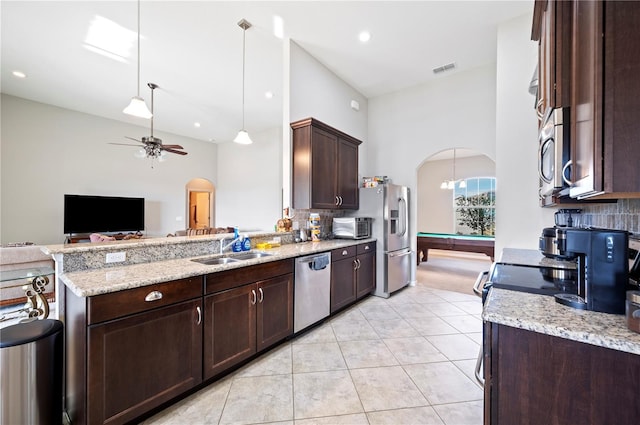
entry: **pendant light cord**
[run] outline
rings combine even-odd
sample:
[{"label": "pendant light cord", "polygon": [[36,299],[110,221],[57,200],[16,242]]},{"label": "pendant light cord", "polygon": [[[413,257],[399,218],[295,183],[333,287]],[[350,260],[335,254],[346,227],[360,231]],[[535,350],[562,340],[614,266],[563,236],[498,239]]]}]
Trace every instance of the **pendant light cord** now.
[{"label": "pendant light cord", "polygon": [[140,97],[140,0],[138,0],[137,23],[137,28],[138,32],[137,37],[137,96]]},{"label": "pendant light cord", "polygon": [[246,55],[245,51],[246,47],[246,28],[243,28],[243,56],[242,79],[242,130],[245,130],[245,59]]}]

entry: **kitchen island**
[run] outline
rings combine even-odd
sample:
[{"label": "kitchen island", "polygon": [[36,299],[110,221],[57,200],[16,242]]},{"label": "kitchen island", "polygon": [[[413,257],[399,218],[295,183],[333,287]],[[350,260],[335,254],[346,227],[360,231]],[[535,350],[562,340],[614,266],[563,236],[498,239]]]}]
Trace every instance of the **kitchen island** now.
[{"label": "kitchen island", "polygon": [[[82,246],[51,246],[46,249],[56,260],[59,280],[64,288],[62,319],[66,329],[66,409],[74,424],[108,423],[113,424],[135,421],[195,390],[209,384],[293,335],[294,261],[296,257],[329,251],[337,257],[350,250],[375,247],[374,240],[334,240],[294,244],[285,243],[275,248],[238,253],[219,251],[232,239],[227,235],[204,235],[184,238],[163,238],[151,241],[101,243]],[[373,289],[375,280],[363,286],[370,289],[353,298],[352,303],[365,296]],[[275,236],[252,234],[252,243]],[[106,262],[115,255],[124,262],[118,263]],[[355,292],[357,281],[350,280]],[[375,277],[373,271],[362,276]],[[360,268],[353,266],[354,277]],[[283,239],[291,235],[278,234]]]},{"label": "kitchen island", "polygon": [[640,424],[640,405],[637,401],[640,378],[640,334],[627,330],[625,316],[575,309],[556,303],[554,297],[492,288],[483,308],[484,334],[485,424],[547,423]]}]

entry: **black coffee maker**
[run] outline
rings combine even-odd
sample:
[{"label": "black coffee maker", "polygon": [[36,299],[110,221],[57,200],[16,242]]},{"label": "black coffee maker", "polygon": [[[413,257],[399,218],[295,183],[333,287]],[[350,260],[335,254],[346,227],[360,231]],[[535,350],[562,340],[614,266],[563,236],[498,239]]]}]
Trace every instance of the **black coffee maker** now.
[{"label": "black coffee maker", "polygon": [[577,256],[578,274],[578,294],[558,294],[555,300],[563,304],[578,308],[607,313],[620,314],[625,314],[626,291],[629,283],[628,266],[628,232],[617,230],[590,228],[578,229],[567,228],[560,250],[564,256]]}]

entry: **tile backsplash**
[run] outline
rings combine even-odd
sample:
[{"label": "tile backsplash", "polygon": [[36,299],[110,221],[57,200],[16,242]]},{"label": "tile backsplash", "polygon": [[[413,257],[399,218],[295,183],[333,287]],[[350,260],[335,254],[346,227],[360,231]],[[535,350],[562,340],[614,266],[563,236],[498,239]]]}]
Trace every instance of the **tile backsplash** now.
[{"label": "tile backsplash", "polygon": [[617,229],[630,231],[636,235],[640,235],[640,199],[619,199],[617,203],[605,204],[594,204],[582,206],[582,220],[584,225],[602,228]]},{"label": "tile backsplash", "polygon": [[320,216],[321,238],[327,238],[332,232],[333,217],[344,217],[345,212],[341,210],[330,210],[308,209],[291,209],[291,218],[294,229],[309,229],[309,217],[311,213],[318,213]]}]

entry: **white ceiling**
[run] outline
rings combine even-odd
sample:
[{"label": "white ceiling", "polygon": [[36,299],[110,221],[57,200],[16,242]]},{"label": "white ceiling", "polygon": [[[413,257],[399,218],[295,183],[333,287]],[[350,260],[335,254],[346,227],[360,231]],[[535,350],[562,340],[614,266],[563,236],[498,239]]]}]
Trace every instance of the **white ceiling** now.
[{"label": "white ceiling", "polygon": [[[533,11],[533,0],[497,1],[146,1],[141,2],[141,95],[150,107],[150,92],[145,83],[152,82],[161,86],[155,93],[154,128],[206,141],[227,142],[233,138],[242,124],[242,30],[236,23],[244,17],[254,26],[246,32],[246,127],[250,134],[281,125],[282,93],[283,41],[273,35],[273,16],[280,16],[284,23],[284,36],[290,38],[363,95],[370,98],[418,85],[443,76],[433,74],[432,69],[453,61],[457,68],[444,76],[496,61],[496,24]],[[1,89],[3,93],[147,127],[148,121],[121,113],[137,89],[136,48],[127,63],[118,62],[85,49],[83,45],[90,23],[97,14],[137,32],[137,1],[1,1]],[[356,37],[361,30],[369,30],[373,36],[366,45]],[[18,79],[11,74],[15,70],[26,72],[27,79]],[[271,101],[265,98],[264,93],[269,90],[275,94]]]}]

